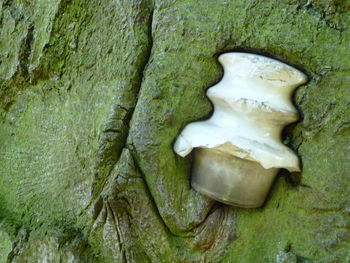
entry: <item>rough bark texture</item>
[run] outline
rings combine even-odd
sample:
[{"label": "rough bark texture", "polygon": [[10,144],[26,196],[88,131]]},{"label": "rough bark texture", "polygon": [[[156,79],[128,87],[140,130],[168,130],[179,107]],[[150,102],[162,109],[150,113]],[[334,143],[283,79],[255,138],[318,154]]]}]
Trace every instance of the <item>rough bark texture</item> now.
[{"label": "rough bark texture", "polygon": [[[349,142],[350,106],[349,76],[350,70],[350,3],[346,0],[268,0],[264,1],[226,0],[179,0],[0,0],[0,223],[0,262],[285,262],[350,262],[350,146]],[[192,190],[189,183],[191,159],[177,157],[171,148],[175,138],[187,123],[208,117],[213,109],[204,91],[220,79],[222,70],[216,59],[219,53],[235,50],[263,54],[283,61],[304,71],[310,78],[309,83],[298,89],[295,95],[295,103],[303,118],[284,132],[284,142],[294,149],[302,160],[303,170],[300,175],[280,174],[264,207],[257,209],[238,209],[216,203]]]}]

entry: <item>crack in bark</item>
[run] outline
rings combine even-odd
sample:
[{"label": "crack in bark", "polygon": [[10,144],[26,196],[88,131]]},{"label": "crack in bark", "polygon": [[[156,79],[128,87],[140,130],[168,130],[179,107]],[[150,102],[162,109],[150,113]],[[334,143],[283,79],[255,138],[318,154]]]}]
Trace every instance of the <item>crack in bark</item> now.
[{"label": "crack in bark", "polygon": [[[136,99],[131,107],[124,106],[122,101],[118,104],[114,105],[113,113],[110,115],[109,120],[105,126],[109,127],[104,129],[100,144],[99,156],[101,156],[97,162],[94,181],[92,189],[92,195],[94,199],[100,194],[108,179],[113,168],[118,162],[121,152],[126,143],[129,132],[129,126],[137,101]],[[152,51],[153,42],[152,37],[152,31],[153,11],[150,11],[148,21],[148,42],[146,48],[146,55],[140,53],[138,58],[143,59],[136,75],[137,79],[137,89],[134,94],[134,97],[137,98],[141,88],[142,81],[144,77],[144,73],[149,61]],[[105,134],[112,131],[114,137],[111,141],[111,135]],[[118,108],[124,111],[124,115],[118,112]],[[113,158],[111,162],[108,161],[109,158]],[[123,123],[117,123],[120,119]],[[132,80],[129,85],[132,85]]]},{"label": "crack in bark", "polygon": [[[138,246],[142,247],[145,253],[152,258],[154,262],[172,259],[171,262],[181,262],[185,260],[182,256],[169,253],[169,251],[175,251],[172,244],[168,239],[181,239],[185,249],[200,252],[200,257],[202,260],[219,258],[234,238],[233,231],[233,225],[235,224],[234,215],[228,206],[219,206],[210,213],[206,219],[196,230],[196,234],[190,238],[179,237],[171,233],[162,219],[146,184],[142,176],[137,176],[140,171],[137,167],[133,157],[131,151],[125,148],[109,182],[107,190],[106,188],[100,200],[97,200],[96,205],[100,211],[100,215],[95,216],[95,229],[104,225],[108,217],[113,217],[115,229],[118,234],[118,239],[120,243],[130,243],[129,237],[125,237],[121,233],[126,231],[134,233],[138,236]],[[124,222],[121,230],[118,222],[123,213],[127,213],[129,220],[133,224],[127,227]],[[126,255],[131,247],[120,248],[120,252]],[[158,242],[160,237],[162,240],[162,246],[158,247],[154,245]],[[129,260],[133,256],[126,256],[126,262],[135,262]],[[100,217],[103,222],[97,223]],[[108,214],[103,216],[104,211]]]},{"label": "crack in bark", "polygon": [[[132,108],[119,104],[115,106],[124,112],[129,112],[128,117],[122,117],[114,113],[114,117],[110,118],[108,127],[104,128],[104,133],[117,134],[122,136],[114,138],[114,141],[119,140],[116,147],[110,148],[114,151],[107,151],[102,140],[100,146],[102,156],[109,157],[111,153],[118,153],[108,167],[108,171],[104,173],[104,183],[99,182],[99,189],[95,188],[92,201],[97,198],[95,204],[91,204],[93,213],[92,217],[94,225],[101,218],[99,226],[103,225],[108,215],[103,216],[104,211],[112,216],[115,222],[114,224],[119,236],[119,242],[128,242],[121,239],[116,221],[119,220],[117,214],[121,213],[125,210],[132,217],[133,227],[137,235],[145,236],[144,231],[152,231],[152,227],[156,232],[151,234],[140,244],[146,254],[152,259],[157,261],[167,258],[173,258],[173,262],[178,262],[185,255],[171,255],[163,250],[169,249],[173,250],[173,244],[167,242],[160,247],[155,247],[153,242],[158,242],[157,238],[153,235],[160,235],[166,239],[171,238],[187,240],[180,246],[187,250],[201,251],[200,259],[205,261],[208,258],[219,258],[227,246],[232,243],[235,222],[234,217],[234,212],[227,207],[217,207],[203,217],[201,221],[190,229],[185,236],[174,234],[168,227],[166,223],[163,219],[160,211],[145,179],[145,176],[137,160],[137,151],[132,142],[128,141],[130,121],[132,120],[134,113],[134,109],[139,100],[136,100]],[[154,10],[150,11],[148,26],[148,43],[146,59],[143,62],[138,71],[138,80],[137,84],[138,88],[136,94],[140,94],[143,81],[145,77],[145,73],[149,64],[153,50],[153,35],[152,28],[153,24]],[[122,120],[125,129],[116,128],[114,121]],[[123,154],[123,147],[130,155],[131,160],[121,159]],[[146,214],[150,214],[144,219],[149,222],[151,228],[146,230],[142,222]],[[127,207],[117,207],[122,201],[126,203]],[[137,198],[139,205],[135,204],[134,195],[141,196]],[[126,250],[124,248],[124,260],[128,261],[126,254]],[[136,177],[135,172],[129,169],[134,169],[141,175]],[[112,207],[110,202],[115,203],[116,207]],[[106,158],[101,160],[102,164],[106,162]],[[118,172],[121,168],[123,172]],[[113,173],[117,175],[111,177]],[[129,190],[130,187],[135,190]]]},{"label": "crack in bark", "polygon": [[107,211],[107,215],[109,213],[110,214],[113,221],[114,226],[117,234],[118,243],[119,251],[123,251],[123,247],[121,238],[121,234],[118,223],[118,219],[114,213],[108,200],[106,202]]}]

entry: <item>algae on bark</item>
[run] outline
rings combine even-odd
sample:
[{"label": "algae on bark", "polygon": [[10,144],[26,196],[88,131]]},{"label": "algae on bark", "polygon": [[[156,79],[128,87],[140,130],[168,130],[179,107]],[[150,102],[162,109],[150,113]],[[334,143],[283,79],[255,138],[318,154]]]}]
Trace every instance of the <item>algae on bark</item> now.
[{"label": "algae on bark", "polygon": [[0,263],[5,263],[7,262],[7,258],[10,253],[12,249],[12,243],[10,238],[6,232],[2,231],[0,231]]},{"label": "algae on bark", "polygon": [[[349,227],[350,199],[348,193],[350,186],[350,144],[349,81],[350,5],[348,1],[324,0],[211,1],[141,0],[102,1],[92,0],[0,0],[0,233],[8,232],[7,241],[0,241],[0,260],[8,256],[9,262],[90,262],[350,262],[350,234]],[[191,158],[180,159],[172,150],[173,141],[187,123],[208,117],[212,109],[204,91],[221,79],[222,71],[216,60],[218,54],[228,51],[254,52],[276,58],[302,70],[309,75],[310,82],[295,92],[295,103],[302,115],[302,120],[285,130],[284,139],[300,156],[303,166],[300,176],[281,175],[277,180],[268,200],[263,208],[251,210],[233,208],[218,204],[190,189],[189,181]]]}]

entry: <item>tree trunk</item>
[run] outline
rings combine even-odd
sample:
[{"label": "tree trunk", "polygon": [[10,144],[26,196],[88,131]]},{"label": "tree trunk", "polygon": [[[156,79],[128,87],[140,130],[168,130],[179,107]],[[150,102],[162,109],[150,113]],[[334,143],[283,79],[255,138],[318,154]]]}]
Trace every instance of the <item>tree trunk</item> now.
[{"label": "tree trunk", "polygon": [[[201,1],[151,0],[0,0],[0,121],[0,262],[248,262],[323,262],[350,262],[350,204],[349,83],[350,1],[324,0],[284,0],[280,1],[206,0]],[[222,70],[217,61],[217,55],[229,51],[253,52],[278,59],[305,72],[310,81],[295,92],[294,101],[302,116],[301,120],[284,130],[283,141],[298,153],[302,162],[302,173],[296,176],[281,172],[265,205],[258,209],[240,209],[217,203],[190,188],[191,158],[177,157],[172,148],[174,140],[187,123],[210,117],[212,107],[204,91],[221,79]]]}]

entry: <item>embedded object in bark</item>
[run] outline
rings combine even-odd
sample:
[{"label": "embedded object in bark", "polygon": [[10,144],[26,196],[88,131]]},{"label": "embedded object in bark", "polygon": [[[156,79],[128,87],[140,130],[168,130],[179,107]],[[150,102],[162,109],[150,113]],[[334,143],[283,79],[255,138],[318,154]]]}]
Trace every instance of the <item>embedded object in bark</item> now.
[{"label": "embedded object in bark", "polygon": [[300,171],[298,156],[290,149],[281,143],[281,133],[284,126],[297,120],[298,114],[291,101],[293,90],[307,81],[306,75],[294,68],[276,60],[259,55],[244,53],[234,52],[221,55],[218,59],[224,68],[224,75],[221,81],[208,90],[207,94],[214,105],[214,112],[209,120],[192,123],[186,126],[176,141],[174,148],[176,152],[183,157],[189,154],[193,148],[198,148],[195,152],[192,180],[192,187],[206,195],[221,202],[237,206],[252,208],[261,206],[264,201],[279,168],[285,168],[292,172]]}]

